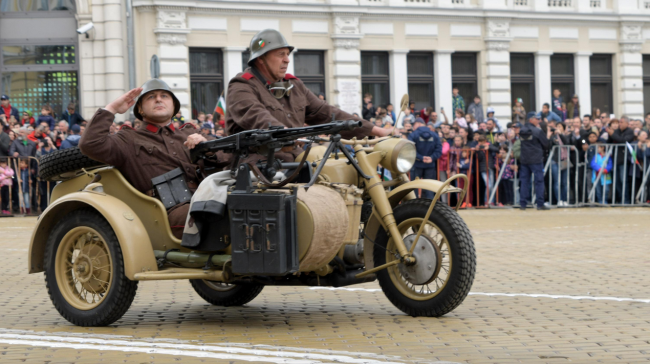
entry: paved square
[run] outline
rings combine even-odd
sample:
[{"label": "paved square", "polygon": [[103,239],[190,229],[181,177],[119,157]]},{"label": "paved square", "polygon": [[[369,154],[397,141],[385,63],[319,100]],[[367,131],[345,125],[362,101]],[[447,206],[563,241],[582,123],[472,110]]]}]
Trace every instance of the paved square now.
[{"label": "paved square", "polygon": [[477,210],[460,212],[472,231],[477,249],[478,269],[472,292],[461,306],[443,318],[412,318],[393,307],[374,283],[334,290],[303,287],[266,287],[259,297],[244,307],[228,308],[210,306],[197,295],[187,281],[141,282],[133,307],[115,325],[103,328],[82,328],[73,326],[59,316],[49,300],[42,274],[27,275],[27,249],[36,218],[0,218],[0,269],[3,279],[0,286],[0,363],[89,363],[238,362],[310,363],[316,362],[369,363],[383,362],[414,363],[452,362],[463,363],[650,363],[650,209],[564,209],[545,212],[510,210]]}]

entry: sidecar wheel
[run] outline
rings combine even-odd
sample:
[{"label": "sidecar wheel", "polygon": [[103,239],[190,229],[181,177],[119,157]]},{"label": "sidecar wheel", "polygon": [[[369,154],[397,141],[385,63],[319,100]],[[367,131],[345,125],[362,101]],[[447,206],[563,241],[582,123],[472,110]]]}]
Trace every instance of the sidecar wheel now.
[{"label": "sidecar wheel", "polygon": [[[407,248],[416,243],[414,252],[417,262],[414,266],[407,266],[401,263],[378,272],[377,277],[383,291],[389,300],[399,309],[411,316],[439,317],[450,312],[460,305],[469,293],[475,275],[476,265],[475,249],[469,229],[457,213],[447,205],[439,202],[435,206],[419,240],[415,243],[415,238],[432,200],[416,199],[401,204],[394,209],[394,216]],[[374,252],[375,267],[397,259],[392,252],[396,252],[396,246],[383,229],[378,230]]]},{"label": "sidecar wheel", "polygon": [[110,225],[99,213],[91,209],[81,209],[64,216],[52,231],[46,245],[45,258],[45,280],[48,293],[57,311],[68,321],[79,326],[104,326],[109,325],[120,319],[129,308],[133,301],[136,293],[138,282],[130,280],[126,277],[120,245]]},{"label": "sidecar wheel", "polygon": [[220,306],[240,306],[250,302],[260,294],[264,287],[265,286],[257,284],[241,285],[231,284],[202,280],[189,280],[194,289],[204,300],[213,305]]}]

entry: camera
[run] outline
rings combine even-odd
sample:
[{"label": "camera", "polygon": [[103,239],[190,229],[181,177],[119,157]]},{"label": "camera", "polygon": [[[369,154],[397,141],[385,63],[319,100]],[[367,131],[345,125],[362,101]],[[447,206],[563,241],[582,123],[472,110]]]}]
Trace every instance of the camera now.
[{"label": "camera", "polygon": [[88,34],[87,34],[90,30],[94,28],[94,24],[91,22],[90,22],[86,24],[77,29],[77,33],[82,34],[86,34],[86,38],[88,38]]}]

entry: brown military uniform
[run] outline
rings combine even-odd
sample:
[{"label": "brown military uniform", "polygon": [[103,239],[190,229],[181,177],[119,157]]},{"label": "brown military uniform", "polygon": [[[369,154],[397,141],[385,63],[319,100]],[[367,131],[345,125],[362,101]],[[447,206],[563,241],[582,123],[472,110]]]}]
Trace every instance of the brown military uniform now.
[{"label": "brown military uniform", "polygon": [[[200,178],[196,164],[191,163],[189,149],[183,145],[189,135],[197,133],[196,128],[190,124],[184,124],[178,131],[172,124],[162,127],[145,123],[138,130],[128,127],[124,127],[116,134],[110,136],[109,131],[115,115],[104,109],[99,109],[90,121],[79,143],[82,153],[98,161],[115,166],[134,187],[141,192],[151,195],[153,187],[151,179],[179,167],[184,171],[188,185],[193,192],[197,188]],[[176,206],[168,211],[170,224],[176,237],[181,237],[190,204]]]},{"label": "brown military uniform", "polygon": [[[370,135],[373,124],[351,115],[319,99],[305,86],[301,80],[290,74],[286,74],[285,79],[294,85],[290,95],[278,100],[271,94],[261,80],[255,77],[249,68],[231,80],[228,87],[226,129],[229,136],[244,130],[259,129],[267,129],[271,126],[284,126],[290,128],[303,127],[305,123],[309,125],[315,125],[330,122],[334,112],[336,120],[356,120],[363,121],[363,126],[353,131],[341,133],[344,138],[362,138]],[[287,161],[292,161],[303,150],[297,149],[289,155],[277,155],[278,158]]]}]

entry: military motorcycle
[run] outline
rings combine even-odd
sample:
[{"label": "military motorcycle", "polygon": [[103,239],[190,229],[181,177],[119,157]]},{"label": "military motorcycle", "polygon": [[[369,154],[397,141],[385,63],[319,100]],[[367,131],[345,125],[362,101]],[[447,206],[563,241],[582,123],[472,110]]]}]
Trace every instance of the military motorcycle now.
[{"label": "military motorcycle", "polygon": [[[219,172],[227,194],[224,215],[204,215],[198,245],[190,249],[172,234],[164,202],[137,191],[117,169],[88,159],[75,148],[52,153],[41,161],[41,178],[59,181],[53,191],[50,205],[39,218],[31,239],[29,254],[29,273],[44,272],[46,286],[54,306],[65,319],[78,326],[102,326],[112,324],[124,315],[133,301],[139,281],[164,280],[189,280],[196,293],[210,304],[224,306],[243,305],[253,300],[267,285],[343,287],[377,280],[386,296],[398,309],[411,316],[441,317],[458,307],[469,293],[475,275],[476,259],[472,236],[457,212],[467,189],[454,187],[453,180],[468,178],[459,174],[444,182],[419,179],[411,182],[407,175],[416,160],[416,150],[413,142],[397,137],[343,140],[339,133],[361,126],[357,121],[334,121],[323,125],[289,129],[254,130],[199,144],[192,152],[192,158],[200,163],[220,151],[235,154],[235,161],[229,171]],[[291,164],[274,159],[275,152],[299,142],[304,144],[305,151]],[[451,207],[439,199],[444,194],[458,194],[458,205]],[[434,191],[434,200],[416,198],[417,190]],[[245,162],[252,152],[266,156],[254,162]]]}]

